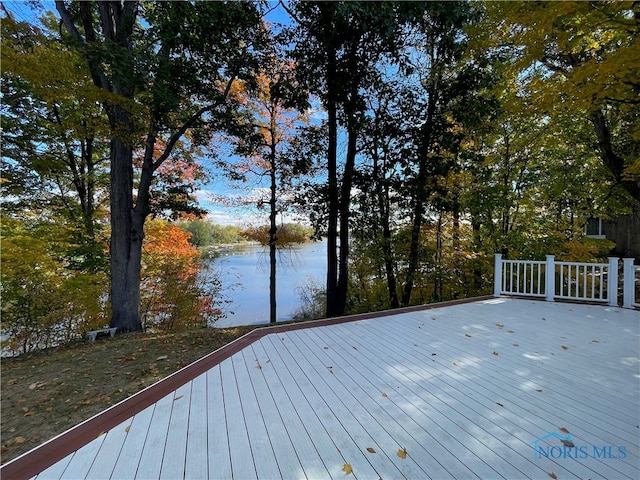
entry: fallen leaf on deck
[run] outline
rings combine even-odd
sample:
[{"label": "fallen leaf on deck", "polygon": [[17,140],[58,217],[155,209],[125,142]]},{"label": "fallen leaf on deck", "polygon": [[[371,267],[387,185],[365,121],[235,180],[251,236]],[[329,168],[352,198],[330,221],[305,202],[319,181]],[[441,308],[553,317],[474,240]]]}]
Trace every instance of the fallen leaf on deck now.
[{"label": "fallen leaf on deck", "polygon": [[466,337],[470,338],[473,337],[469,334],[465,334]]},{"label": "fallen leaf on deck", "polygon": [[504,405],[498,402],[496,402],[497,404],[498,405],[502,407],[504,407]]},{"label": "fallen leaf on deck", "polygon": [[568,350],[570,348],[568,347],[564,345],[563,345],[560,347],[564,350]]},{"label": "fallen leaf on deck", "polygon": [[454,364],[452,365],[457,366],[457,363],[455,362],[452,363]]},{"label": "fallen leaf on deck", "polygon": [[181,395],[179,396],[175,398],[174,397],[174,401],[178,400],[184,397],[182,396],[184,395]]},{"label": "fallen leaf on deck", "polygon": [[436,320],[436,317],[431,317],[431,320]]},{"label": "fallen leaf on deck", "polygon": [[438,355],[435,353],[430,354],[433,356]]},{"label": "fallen leaf on deck", "polygon": [[561,443],[566,446],[571,447],[575,447],[575,445],[572,441],[563,439],[561,439]]},{"label": "fallen leaf on deck", "polygon": [[519,347],[519,344],[515,343],[512,345],[515,347]]},{"label": "fallen leaf on deck", "polygon": [[376,453],[375,449],[374,449],[370,447],[369,446],[366,450],[370,453]]},{"label": "fallen leaf on deck", "polygon": [[397,456],[403,459],[406,459],[407,457],[407,452],[406,448],[401,448],[403,449],[399,449],[397,453]]},{"label": "fallen leaf on deck", "polygon": [[560,427],[559,430],[564,433],[570,433],[568,429],[567,428],[563,426],[564,427]]},{"label": "fallen leaf on deck", "polygon": [[512,334],[516,332],[513,330],[508,330],[508,333]]},{"label": "fallen leaf on deck", "polygon": [[557,475],[552,472],[551,472],[547,474],[549,475],[548,476],[553,479],[557,479]]},{"label": "fallen leaf on deck", "polygon": [[496,323],[496,326],[501,329],[505,326],[504,325],[500,323]]},{"label": "fallen leaf on deck", "polygon": [[322,348],[326,350],[330,348],[328,346],[324,346],[324,347]]},{"label": "fallen leaf on deck", "polygon": [[538,392],[542,392],[544,390],[540,389],[535,390]]},{"label": "fallen leaf on deck", "polygon": [[352,466],[350,464],[346,463],[345,463],[342,469],[346,474],[347,475],[352,474],[353,472]]},{"label": "fallen leaf on deck", "polygon": [[129,425],[125,428],[125,432],[128,433],[130,429],[131,425]]},{"label": "fallen leaf on deck", "polygon": [[357,347],[353,346],[352,347],[354,350],[358,350]]},{"label": "fallen leaf on deck", "polygon": [[387,393],[383,392],[382,391],[382,395],[381,393],[382,397],[388,398],[386,397],[388,397]]},{"label": "fallen leaf on deck", "polygon": [[591,344],[592,343],[601,343],[597,340],[592,340]]},{"label": "fallen leaf on deck", "polygon": [[500,355],[499,354],[498,352],[494,351],[491,353],[496,356]]}]

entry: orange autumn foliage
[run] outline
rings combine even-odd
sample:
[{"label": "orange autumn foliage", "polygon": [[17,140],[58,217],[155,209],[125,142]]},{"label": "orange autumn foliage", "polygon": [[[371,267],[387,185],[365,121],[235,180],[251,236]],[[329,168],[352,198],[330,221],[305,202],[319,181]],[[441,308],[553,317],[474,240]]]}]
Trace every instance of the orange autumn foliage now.
[{"label": "orange autumn foliage", "polygon": [[200,252],[189,241],[191,234],[168,222],[156,219],[146,222],[141,275],[141,312],[145,328],[158,328],[164,330],[172,330],[180,328],[191,328],[204,326],[215,311],[212,308],[213,298],[205,292],[199,278],[203,264]]}]

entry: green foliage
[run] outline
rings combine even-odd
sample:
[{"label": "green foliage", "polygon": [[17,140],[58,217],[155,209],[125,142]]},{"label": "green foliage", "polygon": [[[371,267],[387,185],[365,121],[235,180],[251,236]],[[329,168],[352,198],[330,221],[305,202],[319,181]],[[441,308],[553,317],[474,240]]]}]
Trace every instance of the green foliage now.
[{"label": "green foliage", "polygon": [[178,223],[179,227],[192,234],[188,241],[193,245],[200,248],[205,248],[211,246],[237,243],[243,240],[241,233],[238,228],[232,225],[221,225],[215,224],[207,220],[192,220]]},{"label": "green foliage", "polygon": [[108,323],[108,310],[106,306],[108,281],[104,272],[81,271],[71,268],[69,253],[73,251],[72,233],[65,225],[50,223],[38,223],[31,225],[16,220],[2,218],[1,284],[2,288],[2,332],[7,338],[2,346],[14,353],[21,353],[57,345],[79,337],[85,332]]}]

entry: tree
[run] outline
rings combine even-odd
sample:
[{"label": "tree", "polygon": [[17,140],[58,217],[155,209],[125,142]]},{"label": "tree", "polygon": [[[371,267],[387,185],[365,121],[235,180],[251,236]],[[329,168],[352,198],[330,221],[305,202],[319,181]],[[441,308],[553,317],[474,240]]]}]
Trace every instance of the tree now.
[{"label": "tree", "polygon": [[[242,135],[236,142],[235,153],[240,156],[239,162],[230,162],[224,167],[232,179],[244,181],[245,185],[250,179],[261,185],[264,177],[268,177],[268,194],[259,196],[256,203],[255,195],[241,196],[240,202],[261,208],[267,205],[269,217],[268,242],[262,243],[269,246],[270,290],[270,323],[277,323],[276,302],[277,280],[277,248],[284,244],[279,238],[277,219],[278,214],[285,213],[294,176],[300,174],[289,159],[288,151],[297,129],[301,125],[306,124],[308,120],[303,112],[307,107],[307,92],[296,82],[292,64],[280,59],[275,39],[271,38],[268,55],[256,78],[255,85],[243,84],[234,92],[234,96],[243,107],[246,126],[252,130],[248,133],[241,131],[234,134]],[[262,240],[261,235],[262,229],[247,229],[248,237]]]},{"label": "tree", "polygon": [[145,328],[157,328],[167,330],[202,327],[207,326],[221,316],[221,312],[216,306],[215,298],[219,296],[220,284],[217,278],[207,278],[206,267],[202,259],[202,254],[189,242],[191,235],[176,225],[157,218],[145,223],[146,234],[143,249],[141,279],[143,287],[142,292],[142,317]]},{"label": "tree", "polygon": [[102,245],[99,237],[103,219],[108,161],[106,157],[107,144],[101,139],[108,133],[108,126],[99,102],[100,94],[90,79],[88,70],[77,53],[58,42],[51,30],[55,29],[53,17],[45,17],[43,21],[48,27],[39,28],[25,22],[17,22],[10,15],[3,19],[2,41],[3,89],[2,115],[3,133],[2,169],[4,180],[2,187],[8,197],[4,204],[5,212],[21,213],[27,211],[66,216],[77,228],[78,255],[83,257],[83,264],[97,268],[102,264]]},{"label": "tree", "polygon": [[103,272],[83,271],[69,267],[69,261],[74,255],[74,242],[75,228],[60,217],[36,221],[16,220],[5,216],[2,220],[2,234],[0,238],[2,243],[0,284],[2,289],[1,304],[2,320],[3,344],[17,354],[58,345],[79,337],[85,332],[104,325],[107,310],[103,305],[106,295],[106,277]]},{"label": "tree", "polygon": [[[68,43],[76,48],[86,63],[94,83],[103,92],[102,101],[110,123],[111,300],[113,313],[111,325],[123,331],[133,331],[142,329],[140,317],[140,273],[144,224],[150,209],[150,192],[155,173],[171,155],[178,142],[190,129],[193,133],[192,142],[204,141],[207,130],[223,128],[234,110],[227,94],[237,78],[250,78],[254,64],[254,53],[259,49],[262,27],[256,5],[248,2],[161,2],[152,4],[133,1],[69,2],[57,0],[56,7],[66,31]],[[132,194],[134,186],[133,157],[137,142],[141,135],[144,139],[144,152],[137,195]],[[154,156],[156,145],[160,138],[166,147],[159,157]]]},{"label": "tree", "polygon": [[486,28],[494,43],[511,43],[520,48],[520,53],[513,65],[520,72],[523,83],[522,89],[541,112],[552,117],[571,113],[590,123],[594,134],[593,143],[609,173],[613,186],[624,191],[637,202],[640,201],[640,123],[637,115],[640,87],[637,72],[640,67],[640,14],[635,2],[543,2],[520,4],[488,3],[489,23],[494,26],[500,19],[500,28]]},{"label": "tree", "polygon": [[[463,29],[469,25],[475,14],[472,5],[460,2],[429,3],[416,40],[414,54],[410,67],[417,77],[420,92],[417,99],[420,105],[415,132],[416,158],[409,158],[403,167],[405,174],[404,182],[410,204],[411,231],[408,256],[401,299],[401,305],[409,305],[420,260],[420,240],[424,217],[429,202],[444,198],[441,179],[447,176],[453,166],[462,137],[457,126],[458,119],[453,116],[453,107],[477,85],[467,83],[469,76],[465,74],[467,69],[475,70],[476,66],[464,58],[465,45],[468,40]],[[446,208],[441,201],[436,210]]]},{"label": "tree", "polygon": [[[299,40],[294,50],[294,57],[300,66],[298,70],[306,83],[320,98],[327,113],[327,184],[326,189],[327,219],[326,226],[328,251],[327,288],[327,316],[335,316],[344,314],[347,305],[350,216],[352,191],[357,152],[357,144],[365,109],[361,91],[378,75],[376,68],[381,56],[393,58],[399,48],[406,24],[419,17],[423,9],[421,5],[390,2],[299,2],[294,4],[291,14],[298,24],[293,34]],[[341,124],[345,128],[347,147],[342,172],[338,167],[338,129]]]}]

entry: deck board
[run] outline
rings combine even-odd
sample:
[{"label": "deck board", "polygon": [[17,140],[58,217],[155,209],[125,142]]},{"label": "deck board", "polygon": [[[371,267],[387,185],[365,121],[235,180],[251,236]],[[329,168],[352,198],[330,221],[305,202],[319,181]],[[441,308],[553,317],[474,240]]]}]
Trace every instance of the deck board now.
[{"label": "deck board", "polygon": [[73,455],[64,472],[60,478],[63,480],[71,480],[81,478],[88,478],[88,473],[104,440],[105,435],[101,435],[97,438],[96,438],[90,442],[83,448],[81,453],[77,452]]},{"label": "deck board", "polygon": [[[529,300],[498,299],[264,335],[154,403],[39,474],[36,478],[209,478],[245,480],[251,478],[369,479],[524,478],[582,478],[635,479],[640,477],[640,313],[611,307],[552,303]],[[534,458],[534,441],[562,427],[568,428],[575,444],[586,449],[624,446],[626,458]],[[539,445],[561,451],[559,438],[543,439]],[[345,464],[352,465],[351,476],[343,470]],[[404,459],[396,454],[404,448],[408,455]]]},{"label": "deck board", "polygon": [[208,422],[207,407],[207,391],[206,374],[202,374],[194,379],[191,383],[190,402],[188,421],[184,474],[184,478],[196,480],[208,477],[208,451],[207,426]]},{"label": "deck board", "polygon": [[160,479],[167,479],[184,478],[185,474],[185,463],[189,421],[190,415],[191,390],[192,382],[189,382],[176,390],[172,400],[172,409],[168,429],[167,440],[165,444],[160,473]]},{"label": "deck board", "polygon": [[[269,469],[276,473],[275,477],[282,477],[281,472],[299,472],[303,470],[293,442],[282,420],[282,416],[273,398],[262,369],[273,369],[269,362],[265,362],[264,367],[251,347],[242,352],[243,377],[239,377],[238,380],[250,383],[253,395],[255,415],[259,416],[258,426],[264,437],[258,440],[255,434],[251,435],[253,449],[259,448],[264,450],[263,454],[266,458],[260,462],[256,462],[257,470],[261,475]],[[274,450],[274,445],[278,445],[277,456]],[[255,440],[262,441],[264,445],[256,444]]]},{"label": "deck board", "polygon": [[233,357],[233,365],[237,384],[245,387],[239,389],[240,400],[246,424],[248,437],[250,446],[248,451],[252,452],[257,478],[280,478],[281,475],[272,445],[278,443],[278,438],[274,435],[272,439],[267,430],[261,408],[261,397],[257,396],[248,370],[259,370],[258,364],[255,359],[247,358],[242,353]]},{"label": "deck board", "polygon": [[206,373],[207,385],[207,429],[208,439],[207,443],[208,447],[208,474],[209,478],[218,479],[227,479],[232,478],[232,473],[231,458],[229,454],[229,432],[227,428],[226,413],[226,407],[223,395],[221,365],[215,367]]},{"label": "deck board", "polygon": [[115,428],[110,431],[116,430],[125,431],[126,435],[120,453],[116,459],[114,467],[112,471],[111,478],[115,479],[135,476],[145,443],[153,415],[155,406],[151,406],[138,413],[129,421]]},{"label": "deck board", "polygon": [[171,416],[175,394],[171,393],[157,402],[154,409],[136,473],[136,478],[143,479],[159,478],[168,435]]},{"label": "deck board", "polygon": [[86,477],[97,480],[110,479],[123,446],[127,434],[126,429],[122,428],[117,428],[107,432],[94,461]]},{"label": "deck board", "polygon": [[271,421],[276,424],[281,423],[282,427],[286,430],[289,441],[286,441],[286,437],[279,437],[285,440],[280,450],[293,448],[300,463],[300,469],[293,469],[292,478],[329,478],[329,473],[312,440],[312,433],[300,418],[293,400],[297,396],[291,390],[292,385],[284,371],[279,367],[278,358],[274,352],[268,353],[270,345],[262,341],[251,346],[251,350],[263,367],[261,371],[266,385],[277,408],[280,420],[276,416],[271,417]]}]

